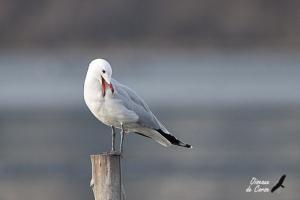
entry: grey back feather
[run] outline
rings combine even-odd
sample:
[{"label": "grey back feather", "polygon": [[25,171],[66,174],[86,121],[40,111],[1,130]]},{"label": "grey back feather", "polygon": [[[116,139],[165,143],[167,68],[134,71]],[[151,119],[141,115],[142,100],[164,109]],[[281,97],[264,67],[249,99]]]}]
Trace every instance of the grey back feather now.
[{"label": "grey back feather", "polygon": [[122,101],[124,106],[129,110],[130,110],[136,113],[139,117],[138,123],[148,128],[155,129],[162,129],[165,133],[169,133],[165,127],[159,122],[155,116],[151,111],[149,107],[142,98],[137,95],[133,90],[126,86],[120,83],[115,80],[112,80],[112,84],[113,84],[117,94]]}]

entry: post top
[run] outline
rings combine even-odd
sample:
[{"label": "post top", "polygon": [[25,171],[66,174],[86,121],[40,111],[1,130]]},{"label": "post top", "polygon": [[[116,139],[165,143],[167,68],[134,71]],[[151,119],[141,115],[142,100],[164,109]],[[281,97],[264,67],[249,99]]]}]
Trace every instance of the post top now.
[{"label": "post top", "polygon": [[91,159],[93,157],[108,156],[120,156],[122,155],[118,152],[105,152],[98,154],[94,154],[90,155]]}]

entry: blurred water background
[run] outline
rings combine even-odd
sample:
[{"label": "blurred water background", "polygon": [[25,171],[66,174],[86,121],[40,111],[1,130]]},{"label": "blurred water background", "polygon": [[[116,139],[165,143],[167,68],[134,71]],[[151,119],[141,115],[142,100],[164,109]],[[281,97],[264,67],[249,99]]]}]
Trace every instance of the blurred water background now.
[{"label": "blurred water background", "polygon": [[[224,200],[238,199],[293,200],[299,198],[300,175],[300,115],[299,20],[299,3],[295,1],[223,1],[188,1],[184,3],[168,3],[137,1],[120,2],[88,1],[84,3],[77,1],[42,1],[36,4],[31,1],[25,3],[2,0],[0,4],[1,23],[0,43],[0,200],[31,199],[35,200],[72,199],[94,199],[89,184],[92,172],[89,155],[110,150],[110,129],[97,121],[88,110],[83,100],[83,85],[88,63],[96,57],[106,58],[111,62],[114,78],[136,90],[145,100],[153,111],[172,133],[195,147],[192,151],[178,147],[165,148],[151,140],[132,134],[125,138],[125,151],[122,163],[125,189],[128,199],[141,199],[148,200],[159,199]],[[286,189],[274,193],[245,193],[252,177],[270,181],[270,189],[283,173],[287,174]]]}]

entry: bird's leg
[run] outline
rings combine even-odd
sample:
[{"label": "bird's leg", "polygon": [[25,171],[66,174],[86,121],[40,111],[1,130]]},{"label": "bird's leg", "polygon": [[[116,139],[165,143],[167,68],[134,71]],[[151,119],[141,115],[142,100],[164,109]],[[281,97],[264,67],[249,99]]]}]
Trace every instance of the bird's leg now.
[{"label": "bird's leg", "polygon": [[124,126],[123,128],[123,123],[121,123],[121,130],[120,134],[121,134],[120,149],[120,154],[122,154],[123,150],[123,144],[125,133]]},{"label": "bird's leg", "polygon": [[114,152],[115,150],[115,127],[113,126],[111,126],[112,130],[112,147],[111,152]]}]

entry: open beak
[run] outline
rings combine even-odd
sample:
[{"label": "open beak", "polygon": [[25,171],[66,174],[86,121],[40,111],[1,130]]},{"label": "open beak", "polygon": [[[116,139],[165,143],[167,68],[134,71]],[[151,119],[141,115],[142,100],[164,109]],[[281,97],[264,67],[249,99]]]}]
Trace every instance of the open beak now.
[{"label": "open beak", "polygon": [[114,94],[114,89],[112,83],[110,83],[109,85],[110,91],[111,89],[112,94]]},{"label": "open beak", "polygon": [[114,89],[112,83],[110,81],[106,81],[101,75],[102,82],[101,80],[102,84],[101,85],[102,96],[104,97],[106,94],[106,86],[110,86],[109,87],[113,95],[114,91]]},{"label": "open beak", "polygon": [[105,84],[106,86],[105,82],[106,83],[103,77],[101,76],[102,81],[100,82],[102,82],[101,87],[102,95],[104,98],[106,91]]}]

